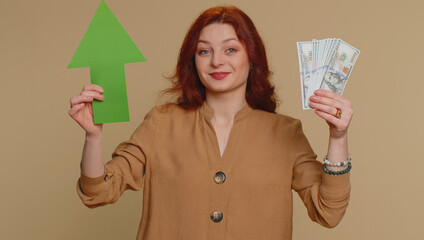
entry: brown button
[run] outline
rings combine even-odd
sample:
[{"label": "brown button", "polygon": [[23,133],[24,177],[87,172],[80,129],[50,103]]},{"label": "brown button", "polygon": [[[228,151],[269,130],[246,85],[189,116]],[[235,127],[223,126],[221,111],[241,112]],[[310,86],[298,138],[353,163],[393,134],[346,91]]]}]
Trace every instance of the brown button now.
[{"label": "brown button", "polygon": [[212,212],[210,216],[212,221],[216,223],[221,221],[223,217],[223,216],[222,212],[221,212],[217,210],[213,212]]},{"label": "brown button", "polygon": [[226,179],[226,175],[222,172],[218,171],[220,172],[215,173],[214,177],[214,181],[218,184],[220,184],[224,183]]}]

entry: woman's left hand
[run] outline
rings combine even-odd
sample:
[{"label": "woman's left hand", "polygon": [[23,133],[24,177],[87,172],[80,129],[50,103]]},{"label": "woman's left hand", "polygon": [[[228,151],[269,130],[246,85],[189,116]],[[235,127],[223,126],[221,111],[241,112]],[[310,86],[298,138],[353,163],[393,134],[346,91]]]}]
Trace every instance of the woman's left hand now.
[{"label": "woman's left hand", "polygon": [[310,98],[310,107],[314,108],[317,115],[322,118],[326,121],[330,128],[330,137],[339,138],[347,136],[347,131],[353,115],[353,110],[351,101],[347,99],[336,93],[327,90],[319,89],[314,92],[314,94]]}]

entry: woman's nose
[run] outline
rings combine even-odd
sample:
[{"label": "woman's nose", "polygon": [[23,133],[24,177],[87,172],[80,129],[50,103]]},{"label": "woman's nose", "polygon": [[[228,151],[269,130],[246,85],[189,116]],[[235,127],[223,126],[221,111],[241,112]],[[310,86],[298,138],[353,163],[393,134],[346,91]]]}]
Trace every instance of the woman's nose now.
[{"label": "woman's nose", "polygon": [[221,54],[215,53],[214,53],[211,60],[211,65],[217,68],[218,67],[219,67],[224,64],[224,60],[223,56],[219,55]]}]

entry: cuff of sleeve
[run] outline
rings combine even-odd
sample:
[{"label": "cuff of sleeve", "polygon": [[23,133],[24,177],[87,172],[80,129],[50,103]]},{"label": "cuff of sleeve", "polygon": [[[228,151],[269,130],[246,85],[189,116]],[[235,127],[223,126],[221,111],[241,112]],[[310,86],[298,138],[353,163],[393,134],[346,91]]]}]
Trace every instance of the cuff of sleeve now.
[{"label": "cuff of sleeve", "polygon": [[81,190],[85,195],[92,196],[97,194],[101,192],[105,189],[104,186],[105,182],[106,170],[105,170],[104,174],[101,176],[94,178],[93,178],[86,176],[81,170],[81,175],[79,179],[79,185]]},{"label": "cuff of sleeve", "polygon": [[349,172],[342,175],[332,175],[324,173],[323,172],[321,188],[328,195],[337,197],[338,196],[346,194],[350,192],[350,172]]}]

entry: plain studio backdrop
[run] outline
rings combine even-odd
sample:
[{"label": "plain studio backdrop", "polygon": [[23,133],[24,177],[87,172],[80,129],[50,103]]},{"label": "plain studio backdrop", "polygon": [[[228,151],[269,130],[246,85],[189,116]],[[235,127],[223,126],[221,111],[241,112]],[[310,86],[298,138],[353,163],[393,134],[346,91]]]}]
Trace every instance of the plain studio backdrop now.
[{"label": "plain studio backdrop", "polygon": [[[173,73],[179,49],[188,27],[204,9],[223,4],[236,5],[251,17],[264,40],[278,95],[283,102],[277,111],[301,119],[306,136],[321,160],[327,150],[328,126],[311,111],[302,110],[299,70],[296,41],[339,37],[361,51],[343,95],[353,102],[355,113],[349,132],[349,150],[353,160],[351,201],[343,220],[335,229],[327,229],[309,220],[306,210],[298,196],[294,193],[293,239],[351,240],[366,239],[422,239],[423,190],[423,114],[421,109],[423,100],[423,23],[423,1],[386,1],[382,0],[344,1],[337,0],[309,1],[274,0],[270,1],[214,1],[182,0],[178,1],[106,0],[107,4],[147,59],[147,62],[126,64],[126,79],[131,122],[106,124],[104,128],[104,161],[109,160],[112,152],[119,143],[129,138],[144,116],[157,102],[157,93],[169,85],[163,77]],[[42,0],[38,1],[18,0],[0,0],[0,50],[1,106],[0,143],[1,163],[0,186],[0,239],[135,239],[142,210],[142,192],[127,191],[116,204],[90,210],[82,204],[76,192],[76,182],[80,174],[79,166],[84,140],[84,131],[68,115],[70,98],[79,94],[83,86],[90,83],[89,68],[66,69],[99,5],[100,0]]]}]

